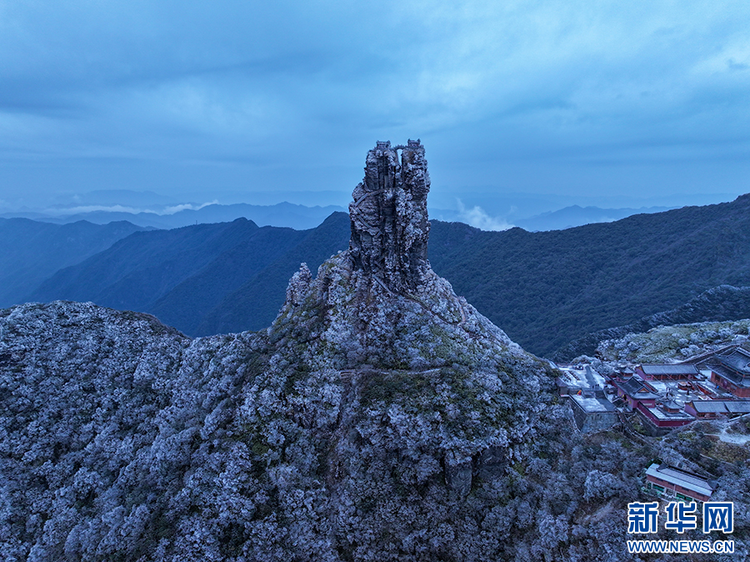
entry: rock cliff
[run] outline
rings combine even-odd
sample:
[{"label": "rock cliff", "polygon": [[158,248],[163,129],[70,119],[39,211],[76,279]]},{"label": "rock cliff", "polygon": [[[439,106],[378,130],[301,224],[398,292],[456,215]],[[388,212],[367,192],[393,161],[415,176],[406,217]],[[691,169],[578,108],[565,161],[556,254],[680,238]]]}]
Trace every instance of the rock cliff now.
[{"label": "rock cliff", "polygon": [[[426,201],[430,186],[430,182],[424,150],[419,140],[415,141],[409,140],[407,145],[391,147],[390,142],[378,142],[375,148],[368,152],[364,180],[355,188],[349,209],[352,227],[350,253],[358,269],[378,277],[390,289],[397,292],[408,289],[412,290],[421,283],[422,277],[429,267],[427,260],[427,245],[429,233],[429,225]],[[403,151],[399,162],[397,150]]]}]

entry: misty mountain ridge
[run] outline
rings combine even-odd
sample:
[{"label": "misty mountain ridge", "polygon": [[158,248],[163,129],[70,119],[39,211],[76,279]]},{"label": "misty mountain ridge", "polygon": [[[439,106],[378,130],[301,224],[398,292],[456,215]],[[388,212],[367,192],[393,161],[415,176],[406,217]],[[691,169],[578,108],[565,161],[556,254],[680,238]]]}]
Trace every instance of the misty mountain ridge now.
[{"label": "misty mountain ridge", "polygon": [[615,208],[611,209],[592,206],[582,207],[578,205],[573,205],[554,211],[548,212],[514,221],[514,225],[531,232],[555,230],[562,230],[595,223],[612,222],[637,214],[649,214],[667,211],[675,207],[643,207],[638,209],[630,208]]},{"label": "misty mountain ridge", "polygon": [[[12,212],[0,213],[0,217],[17,217],[61,224],[83,220],[99,224],[123,220],[145,227],[167,229],[203,223],[230,222],[238,218],[246,218],[261,226],[284,226],[299,229],[314,228],[333,212],[346,211],[343,206],[311,204],[309,198],[300,198],[300,194],[287,194],[307,203],[294,203],[286,202],[267,204],[256,202],[268,199],[269,193],[222,194],[222,198],[235,198],[252,199],[252,202],[219,203],[216,198],[207,203],[205,194],[196,201],[195,196],[178,198],[150,192],[120,189],[116,190],[99,190],[78,194],[60,195],[45,208],[31,209],[17,209]],[[530,231],[541,231],[562,229],[598,222],[610,222],[633,214],[663,211],[675,207],[643,206],[639,208],[607,208],[600,205],[563,205],[568,199],[553,196],[510,194],[488,198],[479,194],[468,194],[469,199],[475,199],[481,204],[464,206],[459,198],[451,202],[459,209],[437,208],[430,207],[430,217],[449,222],[463,222],[485,230],[504,230],[513,226],[519,226]],[[498,209],[510,209],[498,215]],[[321,200],[331,200],[330,193]],[[277,200],[285,194],[280,193],[275,196]],[[443,205],[450,200],[444,197]]]},{"label": "misty mountain ridge", "polygon": [[255,205],[243,203],[221,205],[216,203],[200,204],[187,203],[164,207],[156,207],[152,210],[139,210],[118,204],[78,206],[46,213],[42,212],[7,213],[3,216],[22,216],[30,219],[58,224],[66,224],[83,220],[96,224],[106,224],[113,221],[127,221],[138,226],[162,229],[178,228],[191,225],[230,222],[238,218],[245,218],[261,226],[269,225],[294,228],[301,230],[316,227],[332,213],[346,210],[339,206],[311,207],[284,202],[273,205]]},{"label": "misty mountain ridge", "polygon": [[430,209],[430,217],[446,222],[462,222],[483,230],[500,231],[509,229],[515,226],[531,232],[562,230],[588,224],[604,222],[612,222],[635,214],[654,213],[662,212],[675,207],[658,206],[637,208],[603,208],[595,206],[582,207],[578,205],[572,205],[553,211],[548,211],[530,216],[512,216],[518,213],[510,213],[506,216],[493,216],[482,208],[478,206],[459,210],[437,209]]}]

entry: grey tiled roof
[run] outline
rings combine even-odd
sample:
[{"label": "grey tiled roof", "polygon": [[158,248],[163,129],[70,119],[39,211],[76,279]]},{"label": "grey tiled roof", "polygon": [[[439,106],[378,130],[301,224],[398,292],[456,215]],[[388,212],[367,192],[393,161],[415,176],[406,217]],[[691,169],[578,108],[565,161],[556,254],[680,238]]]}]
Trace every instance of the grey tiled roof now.
[{"label": "grey tiled roof", "polygon": [[616,411],[615,406],[605,398],[591,397],[585,397],[581,395],[571,395],[571,397],[581,408],[583,410],[588,413],[599,412],[612,412]]},{"label": "grey tiled roof", "polygon": [[695,365],[685,364],[656,364],[652,365],[642,365],[641,368],[644,373],[651,376],[658,375],[684,375],[682,374],[698,375],[699,372]]},{"label": "grey tiled roof", "polygon": [[660,479],[669,483],[674,484],[701,494],[709,497],[713,491],[712,486],[704,479],[698,476],[679,469],[665,465],[659,465],[654,462],[647,470],[647,475]]},{"label": "grey tiled roof", "polygon": [[716,355],[716,359],[729,368],[740,372],[747,376],[750,376],[750,353],[739,347],[729,353]]},{"label": "grey tiled roof", "polygon": [[657,393],[653,393],[643,380],[635,376],[633,376],[625,380],[618,380],[614,383],[630,396],[642,399],[658,398]]},{"label": "grey tiled roof", "polygon": [[734,371],[718,361],[707,362],[707,365],[717,375],[730,381],[738,386],[746,387],[750,387],[750,376],[743,377],[741,374]]},{"label": "grey tiled roof", "polygon": [[700,400],[695,400],[690,403],[697,413],[726,413],[727,409],[722,401]]},{"label": "grey tiled roof", "polygon": [[731,413],[743,414],[744,413],[750,413],[750,401],[746,401],[729,401],[725,403],[727,410]]},{"label": "grey tiled roof", "polygon": [[742,400],[730,400],[726,401],[718,400],[695,400],[690,403],[697,413],[739,414],[750,413],[750,401]]}]

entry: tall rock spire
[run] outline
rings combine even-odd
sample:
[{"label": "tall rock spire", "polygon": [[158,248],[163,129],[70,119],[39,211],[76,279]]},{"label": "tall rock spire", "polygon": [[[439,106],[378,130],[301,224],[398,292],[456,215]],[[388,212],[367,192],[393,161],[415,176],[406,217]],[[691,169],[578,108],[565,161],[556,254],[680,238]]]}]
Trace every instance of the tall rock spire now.
[{"label": "tall rock spire", "polygon": [[[378,141],[375,148],[369,151],[367,155],[364,180],[354,188],[353,201],[350,205],[351,229],[350,251],[356,268],[377,277],[393,292],[413,291],[421,282],[425,273],[429,268],[427,257],[427,246],[430,228],[426,203],[430,182],[424,148],[419,141],[409,140],[406,146],[400,145],[392,147],[389,141]],[[397,150],[403,151],[400,160]]]},{"label": "tall rock spire", "polygon": [[[305,264],[290,280],[286,303],[269,331],[273,338],[310,342],[327,347],[317,358],[325,356],[336,369],[360,369],[365,365],[387,368],[423,370],[474,361],[477,341],[491,349],[501,348],[505,352],[524,354],[505,334],[454,292],[450,284],[433,271],[427,258],[427,245],[430,231],[426,203],[430,182],[423,147],[419,141],[409,141],[406,146],[380,142],[367,155],[364,180],[356,186],[350,206],[351,234],[349,250],[333,256],[319,267],[315,279]],[[468,348],[470,359],[460,357]]]}]

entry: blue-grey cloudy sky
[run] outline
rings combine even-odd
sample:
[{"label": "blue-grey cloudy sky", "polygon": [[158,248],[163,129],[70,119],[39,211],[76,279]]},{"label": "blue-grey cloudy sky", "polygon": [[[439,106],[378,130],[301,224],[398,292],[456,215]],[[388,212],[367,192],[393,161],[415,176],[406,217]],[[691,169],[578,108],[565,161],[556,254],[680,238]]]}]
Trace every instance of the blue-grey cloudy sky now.
[{"label": "blue-grey cloudy sky", "polygon": [[750,192],[750,3],[735,0],[627,1],[416,1],[386,2],[336,1],[132,0],[125,2],[90,0],[0,1],[0,205],[32,204],[55,194],[72,194],[104,189],[148,190],[177,199],[266,202],[308,191],[320,192],[320,203],[342,203],[362,176],[365,153],[379,139],[401,143],[418,136],[425,144],[433,182],[433,205],[481,205],[500,215],[512,194],[541,195],[551,200],[621,206],[632,204],[685,204]]}]

